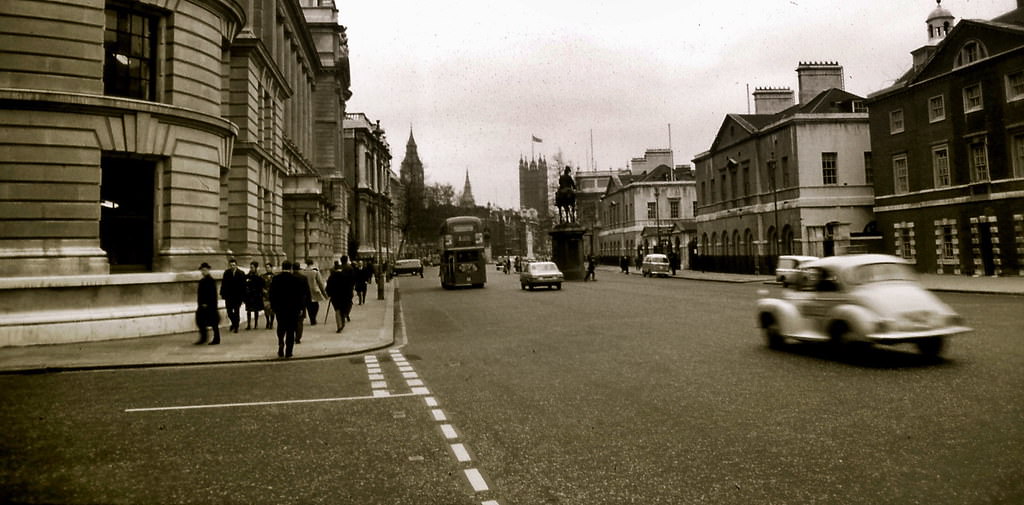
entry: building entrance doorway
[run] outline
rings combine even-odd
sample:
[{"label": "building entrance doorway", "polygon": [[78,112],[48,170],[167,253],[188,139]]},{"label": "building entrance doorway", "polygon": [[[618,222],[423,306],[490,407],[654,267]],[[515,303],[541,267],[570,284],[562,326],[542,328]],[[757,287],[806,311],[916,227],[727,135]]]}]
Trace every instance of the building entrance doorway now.
[{"label": "building entrance doorway", "polygon": [[101,215],[100,220],[100,246],[107,254],[111,273],[140,272],[151,271],[153,266],[154,226],[155,162],[125,157],[104,156],[101,161],[102,172],[100,194]]}]

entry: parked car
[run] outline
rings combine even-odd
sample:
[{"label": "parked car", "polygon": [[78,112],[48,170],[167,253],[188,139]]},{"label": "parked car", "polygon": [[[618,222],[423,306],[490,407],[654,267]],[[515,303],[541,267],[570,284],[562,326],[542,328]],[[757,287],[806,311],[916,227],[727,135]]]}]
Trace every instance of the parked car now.
[{"label": "parked car", "polygon": [[670,263],[668,257],[664,254],[648,254],[643,258],[641,270],[644,277],[657,275],[662,276],[667,276],[671,275]]},{"label": "parked car", "polygon": [[520,275],[521,288],[533,290],[537,286],[542,286],[553,287],[560,290],[564,277],[563,273],[559,270],[556,264],[552,262],[535,261],[524,265],[524,268]]},{"label": "parked car", "polygon": [[800,266],[810,261],[818,259],[814,256],[788,255],[779,256],[775,272],[776,280],[781,283],[783,287],[787,287],[791,284],[799,284]]},{"label": "parked car", "polygon": [[801,278],[795,289],[783,291],[782,298],[762,298],[757,303],[757,319],[770,347],[779,347],[788,338],[796,340],[830,342],[839,350],[848,342],[862,342],[887,345],[914,343],[922,354],[933,356],[941,354],[946,338],[972,331],[958,314],[921,285],[908,262],[899,257],[877,254],[827,257],[806,263],[800,268]]},{"label": "parked car", "polygon": [[423,275],[423,265],[420,259],[403,259],[401,260],[397,260],[392,270],[392,275],[397,276],[403,274],[419,275],[422,279]]}]

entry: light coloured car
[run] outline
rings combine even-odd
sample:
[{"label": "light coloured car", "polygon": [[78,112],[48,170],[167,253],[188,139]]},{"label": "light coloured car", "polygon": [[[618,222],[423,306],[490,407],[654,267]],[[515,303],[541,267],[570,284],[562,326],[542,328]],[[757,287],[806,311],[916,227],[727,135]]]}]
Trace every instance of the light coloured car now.
[{"label": "light coloured car", "polygon": [[793,289],[784,290],[781,298],[762,297],[757,304],[757,320],[770,347],[780,347],[786,339],[828,342],[842,350],[848,342],[856,342],[888,345],[914,343],[922,354],[933,356],[941,354],[946,338],[972,331],[958,314],[921,285],[908,262],[898,257],[878,254],[865,254],[822,258],[805,264],[800,268],[801,280]]},{"label": "light coloured car", "polygon": [[560,290],[565,277],[554,262],[536,261],[524,265],[524,268],[520,275],[521,288],[533,290],[534,287],[541,286],[553,287]]},{"label": "light coloured car", "polygon": [[402,259],[396,261],[392,271],[393,276],[397,276],[401,274],[406,274],[419,275],[422,279],[423,275],[423,265],[420,259]]},{"label": "light coloured car", "polygon": [[787,287],[791,284],[799,284],[800,266],[808,262],[818,259],[818,257],[812,256],[790,255],[779,256],[775,272],[776,280],[781,283],[783,287]]},{"label": "light coloured car", "polygon": [[657,275],[662,276],[668,276],[672,274],[668,257],[664,254],[648,254],[643,258],[641,270],[644,277]]}]

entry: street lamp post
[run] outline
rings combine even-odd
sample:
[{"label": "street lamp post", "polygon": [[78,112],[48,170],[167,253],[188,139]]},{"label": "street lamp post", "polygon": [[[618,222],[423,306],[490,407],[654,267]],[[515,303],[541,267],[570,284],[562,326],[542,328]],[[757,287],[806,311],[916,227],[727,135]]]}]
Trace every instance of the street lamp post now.
[{"label": "street lamp post", "polygon": [[655,252],[661,252],[660,231],[660,188],[656,186],[654,189],[655,200],[656,222],[656,241]]}]

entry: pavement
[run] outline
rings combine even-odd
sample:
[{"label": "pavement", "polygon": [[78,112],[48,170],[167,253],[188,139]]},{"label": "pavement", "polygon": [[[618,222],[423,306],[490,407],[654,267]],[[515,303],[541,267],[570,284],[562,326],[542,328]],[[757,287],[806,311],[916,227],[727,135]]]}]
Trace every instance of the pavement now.
[{"label": "pavement", "polygon": [[[276,330],[261,328],[250,330],[241,328],[237,334],[222,330],[221,345],[192,345],[197,340],[198,332],[80,343],[0,348],[0,373],[37,373],[82,370],[198,365],[309,359],[359,354],[389,347],[395,343],[395,303],[399,293],[400,278],[385,283],[384,300],[377,299],[376,283],[371,285],[365,305],[353,305],[351,320],[341,333],[336,333],[333,313],[325,314],[327,303],[322,303],[318,324],[312,326],[306,321],[302,343],[295,346],[294,356],[290,358],[277,358]],[[1024,277],[978,277],[925,274],[919,276],[923,285],[930,290],[944,292],[979,293],[1024,296]],[[749,275],[683,270],[669,278],[700,281],[760,284],[777,284],[772,275]],[[615,266],[599,266],[597,270],[598,281],[610,275],[622,275]],[[631,269],[631,275],[641,275]]]}]

